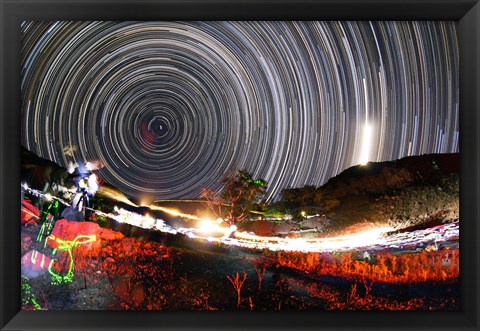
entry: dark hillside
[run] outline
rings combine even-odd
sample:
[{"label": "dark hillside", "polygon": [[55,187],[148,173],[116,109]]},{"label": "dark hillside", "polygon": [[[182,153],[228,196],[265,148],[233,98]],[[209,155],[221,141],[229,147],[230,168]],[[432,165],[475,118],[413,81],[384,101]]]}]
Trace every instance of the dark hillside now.
[{"label": "dark hillside", "polygon": [[328,194],[337,198],[349,195],[356,195],[370,193],[384,194],[392,190],[399,190],[411,185],[436,185],[440,184],[444,177],[454,173],[458,174],[460,170],[460,154],[431,154],[427,155],[406,157],[396,161],[378,162],[370,162],[364,166],[355,166],[347,169],[335,177],[331,179],[322,187]]},{"label": "dark hillside", "polygon": [[398,228],[417,226],[422,223],[439,224],[456,220],[459,216],[459,189],[460,155],[456,154],[436,154],[407,157],[396,161],[382,162],[371,162],[364,166],[355,166],[348,169],[328,181],[324,186],[318,189],[323,191],[323,196],[331,201],[336,201],[333,208],[325,211],[324,215],[331,221],[329,230],[333,232],[348,230],[351,226],[362,224],[366,227],[377,224],[389,225]]}]

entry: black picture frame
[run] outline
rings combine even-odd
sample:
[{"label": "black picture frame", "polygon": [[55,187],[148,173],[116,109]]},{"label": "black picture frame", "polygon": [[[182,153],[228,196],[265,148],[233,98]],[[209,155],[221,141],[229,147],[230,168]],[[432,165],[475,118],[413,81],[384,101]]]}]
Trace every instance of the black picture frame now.
[{"label": "black picture frame", "polygon": [[[50,0],[0,0],[1,47],[0,130],[0,230],[1,236],[0,267],[0,325],[3,330],[167,330],[238,330],[353,329],[478,330],[480,326],[479,311],[479,226],[480,218],[479,175],[480,87],[479,83],[480,63],[480,5],[477,0],[424,0],[420,1],[382,0],[326,0],[230,0],[138,0],[103,1],[87,0],[74,1]],[[461,309],[454,312],[344,312],[194,312],[46,311],[20,311],[20,237],[19,233],[20,201],[20,23],[24,20],[278,20],[459,20],[460,72],[460,138],[461,172],[460,207]]]}]

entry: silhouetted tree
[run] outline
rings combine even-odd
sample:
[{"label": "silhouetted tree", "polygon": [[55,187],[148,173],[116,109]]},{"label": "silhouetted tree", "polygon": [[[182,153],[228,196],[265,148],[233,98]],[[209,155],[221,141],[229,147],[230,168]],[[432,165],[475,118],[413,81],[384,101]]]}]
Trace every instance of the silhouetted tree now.
[{"label": "silhouetted tree", "polygon": [[223,180],[224,186],[218,198],[213,191],[203,188],[201,196],[205,199],[209,207],[216,216],[226,220],[229,225],[233,225],[247,216],[249,211],[254,207],[256,202],[262,197],[266,190],[267,186],[267,182],[262,179],[253,179],[251,174],[244,169],[227,177]]}]

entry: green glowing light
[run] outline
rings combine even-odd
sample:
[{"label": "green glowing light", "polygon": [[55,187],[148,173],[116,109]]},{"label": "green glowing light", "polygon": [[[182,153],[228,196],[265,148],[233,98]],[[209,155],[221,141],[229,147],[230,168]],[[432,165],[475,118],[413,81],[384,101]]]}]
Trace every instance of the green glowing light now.
[{"label": "green glowing light", "polygon": [[52,225],[51,223],[47,221],[42,224],[41,228],[37,237],[37,242],[40,242],[45,234],[48,236],[51,231],[52,227]]},{"label": "green glowing light", "polygon": [[42,310],[42,307],[37,303],[36,299],[33,298],[31,299],[32,303],[37,310]]},{"label": "green glowing light", "polygon": [[33,305],[35,309],[40,310],[42,310],[42,308],[38,303],[36,300],[34,293],[31,291],[31,287],[29,283],[29,278],[23,275],[22,276],[21,282],[22,298],[22,302],[23,306],[28,306],[29,304]]},{"label": "green glowing light", "polygon": [[46,224],[47,223],[43,223],[38,234],[37,238],[37,242],[41,241],[42,238],[45,230]]},{"label": "green glowing light", "polygon": [[254,183],[257,185],[264,186],[265,186],[265,182],[263,180],[259,179],[257,179],[257,181],[256,179]]},{"label": "green glowing light", "polygon": [[56,260],[52,260],[49,265],[48,271],[52,277],[52,285],[59,285],[63,283],[68,283],[73,280],[74,272],[74,265],[73,250],[76,246],[96,241],[96,235],[95,234],[91,235],[79,235],[72,241],[63,240],[52,235],[49,236],[48,239],[56,241],[59,246],[52,252],[54,257],[58,251],[67,252],[70,261],[68,270],[66,274],[62,275],[58,274],[53,271],[53,265]]},{"label": "green glowing light", "polygon": [[54,215],[52,216],[58,217],[58,214],[59,204],[58,200],[54,199],[49,205],[46,210],[42,212],[41,218],[43,219],[47,219],[49,214]]},{"label": "green glowing light", "polygon": [[[45,234],[46,236],[50,235],[52,228],[53,228],[54,218],[51,214],[50,216],[48,216],[45,222],[43,222],[38,235],[37,238],[37,242],[40,242]],[[46,245],[46,241],[45,239],[44,248]]]}]

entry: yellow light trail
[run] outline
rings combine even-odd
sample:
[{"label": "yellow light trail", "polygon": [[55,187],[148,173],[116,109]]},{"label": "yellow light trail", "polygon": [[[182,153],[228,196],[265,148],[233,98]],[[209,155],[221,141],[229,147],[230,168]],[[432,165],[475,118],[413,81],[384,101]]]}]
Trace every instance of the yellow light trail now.
[{"label": "yellow light trail", "polygon": [[[147,215],[143,215],[116,207],[114,209],[114,213],[106,213],[94,210],[98,214],[120,222],[147,229],[157,230],[166,233],[186,235],[193,240],[202,240],[210,242],[217,242],[228,246],[258,249],[268,249],[272,251],[292,251],[311,252],[344,251],[363,248],[374,248],[404,245],[416,245],[422,242],[434,241],[438,242],[447,238],[458,237],[458,222],[445,225],[441,228],[420,230],[421,234],[417,231],[385,236],[385,234],[394,230],[392,227],[382,226],[364,231],[342,236],[304,239],[306,238],[293,238],[258,236],[252,233],[237,231],[236,227],[227,228],[220,226],[221,220],[214,221],[181,212],[175,209],[151,205],[146,205],[149,209],[162,211],[175,216],[197,221],[195,226],[188,227],[174,228],[163,221]],[[29,188],[39,196],[46,197],[40,192]],[[221,234],[221,237],[213,236],[212,233]],[[62,202],[58,197],[52,197]]]},{"label": "yellow light trail", "polygon": [[204,219],[194,215],[183,213],[175,209],[164,207],[157,206],[153,205],[142,205],[142,207],[147,207],[151,209],[152,210],[157,210],[165,212],[171,215],[176,216],[187,218],[187,219],[200,221]]},{"label": "yellow light trail", "polygon": [[97,195],[112,199],[118,202],[121,202],[134,207],[138,207],[139,206],[135,204],[129,200],[126,196],[115,190],[108,187],[102,186],[100,186],[99,191],[98,189]]}]

